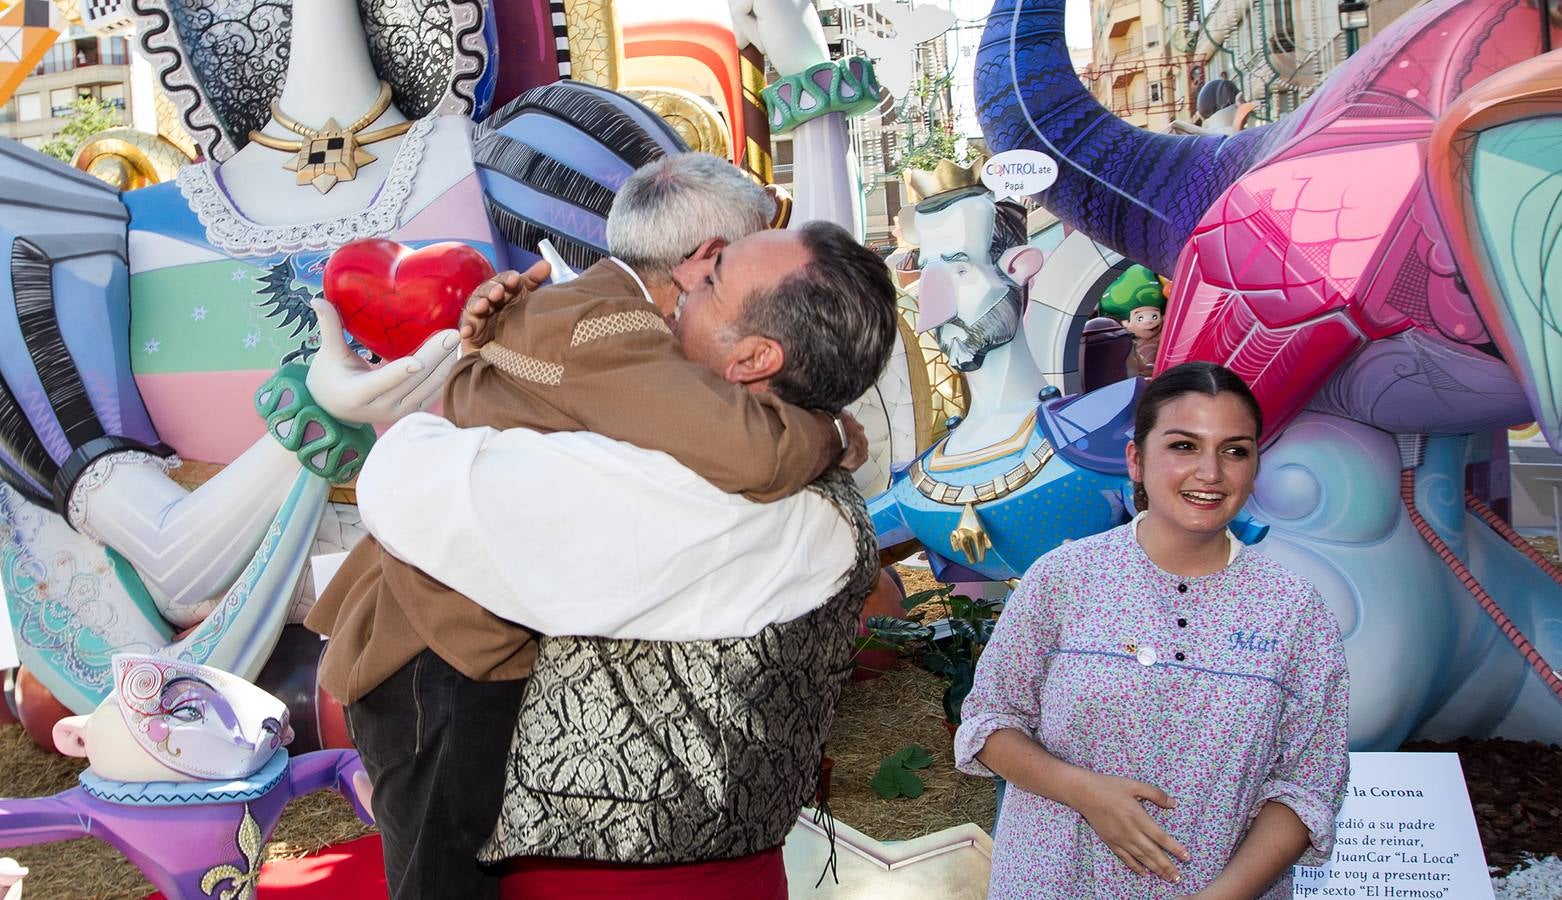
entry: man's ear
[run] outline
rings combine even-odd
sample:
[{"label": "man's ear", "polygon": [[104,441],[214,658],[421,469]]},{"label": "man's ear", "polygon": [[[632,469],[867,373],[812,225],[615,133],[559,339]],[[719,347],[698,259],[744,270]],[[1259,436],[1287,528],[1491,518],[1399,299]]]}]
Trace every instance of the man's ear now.
[{"label": "man's ear", "polygon": [[735,343],[723,376],[728,382],[747,385],[767,380],[778,374],[784,365],[784,351],[780,344],[771,338],[755,335],[747,335]]},{"label": "man's ear", "polygon": [[691,260],[712,258],[727,246],[728,242],[723,237],[712,237],[703,242],[687,259]]}]

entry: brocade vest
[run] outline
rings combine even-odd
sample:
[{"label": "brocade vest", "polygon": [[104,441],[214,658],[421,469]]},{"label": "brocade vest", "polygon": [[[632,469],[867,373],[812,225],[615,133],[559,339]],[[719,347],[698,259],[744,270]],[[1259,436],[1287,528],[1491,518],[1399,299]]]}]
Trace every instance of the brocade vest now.
[{"label": "brocade vest", "polygon": [[505,795],[496,831],[478,855],[487,863],[524,855],[642,864],[685,863],[732,858],[780,847],[804,804],[813,798],[822,754],[840,693],[852,667],[859,614],[878,576],[877,543],[861,497],[845,472],[833,468],[809,487],[830,500],[853,525],[859,555],[837,595],[798,619],[768,626],[753,637],[690,642],[635,641],[570,637],[543,637],[519,718],[507,766]]}]

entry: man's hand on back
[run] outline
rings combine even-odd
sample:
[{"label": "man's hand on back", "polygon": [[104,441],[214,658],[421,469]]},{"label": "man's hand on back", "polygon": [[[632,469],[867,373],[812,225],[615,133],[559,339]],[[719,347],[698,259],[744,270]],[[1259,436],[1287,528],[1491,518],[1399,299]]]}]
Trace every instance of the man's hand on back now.
[{"label": "man's hand on back", "polygon": [[842,426],[846,440],[846,446],[838,465],[849,471],[854,471],[866,462],[868,455],[868,443],[864,428],[859,421],[848,413],[842,412],[836,417]]},{"label": "man's hand on back", "polygon": [[540,260],[523,273],[510,270],[499,273],[477,286],[468,299],[461,315],[459,326],[463,354],[474,352],[493,339],[492,318],[500,309],[540,288],[550,276],[550,265]]}]

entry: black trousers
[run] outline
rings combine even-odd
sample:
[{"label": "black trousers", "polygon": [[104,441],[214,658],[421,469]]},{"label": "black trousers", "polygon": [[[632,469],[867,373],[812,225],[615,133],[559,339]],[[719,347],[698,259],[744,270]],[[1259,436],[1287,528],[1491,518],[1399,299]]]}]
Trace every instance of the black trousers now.
[{"label": "black trousers", "polygon": [[371,805],[382,839],[389,897],[393,900],[418,900],[447,897],[462,900],[489,900],[498,896],[499,876],[476,863],[476,852],[493,831],[499,812],[508,753],[526,681],[473,682],[431,651],[427,649],[388,680],[345,709],[346,723],[373,786]]}]

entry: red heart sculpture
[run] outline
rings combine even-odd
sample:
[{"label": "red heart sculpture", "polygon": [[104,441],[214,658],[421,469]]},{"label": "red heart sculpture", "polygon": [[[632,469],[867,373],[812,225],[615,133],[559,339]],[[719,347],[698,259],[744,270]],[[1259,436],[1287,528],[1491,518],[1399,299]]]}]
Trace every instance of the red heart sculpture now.
[{"label": "red heart sculpture", "polygon": [[325,296],[341,315],[344,328],[368,348],[388,361],[411,355],[433,332],[457,326],[467,298],[480,283],[494,275],[494,269],[480,251],[460,242],[437,243],[415,250],[392,240],[366,239],[349,242],[336,250],[327,263],[323,277]]}]

